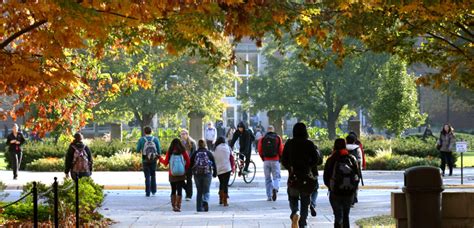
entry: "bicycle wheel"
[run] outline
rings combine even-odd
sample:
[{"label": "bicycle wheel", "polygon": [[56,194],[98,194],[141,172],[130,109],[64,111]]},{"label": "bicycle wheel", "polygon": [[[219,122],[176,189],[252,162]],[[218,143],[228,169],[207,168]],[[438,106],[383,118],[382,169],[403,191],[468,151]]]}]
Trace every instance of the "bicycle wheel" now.
[{"label": "bicycle wheel", "polygon": [[229,187],[232,186],[232,185],[235,181],[238,171],[239,167],[238,169],[238,163],[235,163],[235,168],[233,172],[231,172],[230,177],[228,184]]},{"label": "bicycle wheel", "polygon": [[247,174],[243,175],[244,182],[246,183],[250,183],[254,180],[256,173],[256,167],[255,163],[251,160],[249,164],[248,170],[249,172]]}]

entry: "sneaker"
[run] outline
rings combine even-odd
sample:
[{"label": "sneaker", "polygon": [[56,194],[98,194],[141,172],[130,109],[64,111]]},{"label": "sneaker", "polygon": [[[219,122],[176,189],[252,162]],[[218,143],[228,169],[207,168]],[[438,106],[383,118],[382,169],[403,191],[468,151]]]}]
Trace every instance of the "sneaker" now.
[{"label": "sneaker", "polygon": [[272,194],[272,200],[275,201],[276,201],[277,197],[277,195],[278,191],[275,189],[273,189]]},{"label": "sneaker", "polygon": [[186,196],[185,201],[191,201],[191,197],[187,197]]},{"label": "sneaker", "polygon": [[317,213],[314,206],[312,205],[310,205],[310,209],[311,215],[312,217],[316,217]]},{"label": "sneaker", "polygon": [[150,197],[150,193],[146,193],[146,197]]},{"label": "sneaker", "polygon": [[250,173],[248,170],[243,170],[242,173],[242,175],[246,175]]},{"label": "sneaker", "polygon": [[269,197],[268,196],[267,201],[272,201],[272,199],[273,198]]},{"label": "sneaker", "polygon": [[292,228],[299,228],[299,220],[300,216],[299,215],[295,213],[295,215],[294,213],[291,217],[292,224],[291,225]]}]

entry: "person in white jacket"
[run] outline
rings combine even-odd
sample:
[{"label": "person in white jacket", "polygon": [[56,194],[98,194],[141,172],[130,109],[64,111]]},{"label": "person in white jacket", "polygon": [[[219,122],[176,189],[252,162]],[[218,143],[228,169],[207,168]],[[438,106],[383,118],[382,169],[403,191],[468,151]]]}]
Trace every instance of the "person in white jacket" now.
[{"label": "person in white jacket", "polygon": [[217,171],[217,175],[219,180],[219,204],[223,204],[224,206],[228,206],[228,201],[227,203],[228,195],[228,184],[233,167],[232,168],[233,163],[231,161],[232,151],[225,141],[225,137],[219,137],[216,141],[216,147],[214,153],[214,157],[216,164]]},{"label": "person in white jacket", "polygon": [[[357,160],[358,164],[358,167],[361,167],[362,163],[362,151],[359,145],[356,144],[356,142],[357,138],[353,135],[351,134],[346,137],[346,149],[348,150],[349,154],[353,155]],[[358,193],[358,188],[355,192],[354,197],[354,199],[351,206],[358,202],[358,197],[357,199]]]},{"label": "person in white jacket", "polygon": [[217,131],[215,127],[214,128],[211,122],[209,122],[206,129],[205,128],[204,134],[205,142],[206,140],[207,148],[210,150],[208,151],[213,151],[214,149],[214,144],[216,141],[217,135]]}]

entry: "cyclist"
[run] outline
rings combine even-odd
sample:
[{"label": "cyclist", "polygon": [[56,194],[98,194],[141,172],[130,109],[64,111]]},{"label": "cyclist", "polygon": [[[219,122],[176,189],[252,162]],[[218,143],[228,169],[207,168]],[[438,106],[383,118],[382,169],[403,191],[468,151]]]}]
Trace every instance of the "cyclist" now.
[{"label": "cyclist", "polygon": [[255,137],[251,131],[251,130],[247,129],[244,123],[245,122],[240,122],[237,127],[238,127],[238,130],[234,132],[232,139],[230,143],[230,147],[233,148],[237,140],[239,139],[239,143],[240,147],[239,151],[240,153],[239,158],[243,160],[245,157],[245,164],[244,169],[242,172],[244,175],[249,173],[248,169],[250,161],[252,147],[252,143],[255,139]]}]

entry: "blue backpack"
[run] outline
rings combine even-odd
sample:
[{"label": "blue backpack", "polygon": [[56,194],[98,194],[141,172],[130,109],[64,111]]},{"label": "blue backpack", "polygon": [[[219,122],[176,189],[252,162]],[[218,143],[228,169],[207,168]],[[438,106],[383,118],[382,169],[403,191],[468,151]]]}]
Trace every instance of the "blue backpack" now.
[{"label": "blue backpack", "polygon": [[185,163],[184,158],[182,154],[172,154],[170,158],[169,164],[171,173],[171,175],[176,176],[181,176],[185,174]]}]

